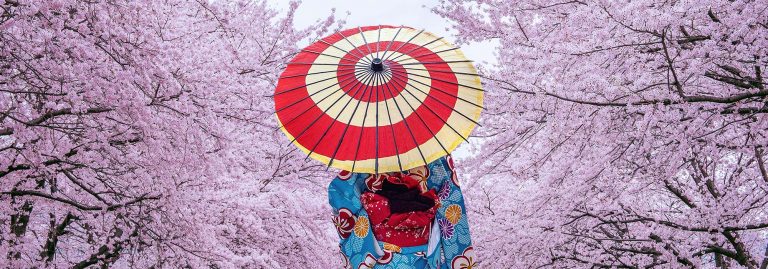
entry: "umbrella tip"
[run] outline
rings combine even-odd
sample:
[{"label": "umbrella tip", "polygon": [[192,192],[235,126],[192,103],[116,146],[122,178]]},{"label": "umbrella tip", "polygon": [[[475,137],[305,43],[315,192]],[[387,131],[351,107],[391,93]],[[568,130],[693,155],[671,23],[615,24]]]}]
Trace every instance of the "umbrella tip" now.
[{"label": "umbrella tip", "polygon": [[380,72],[384,70],[384,68],[383,61],[379,58],[374,58],[371,63],[371,70],[375,71],[376,72]]}]

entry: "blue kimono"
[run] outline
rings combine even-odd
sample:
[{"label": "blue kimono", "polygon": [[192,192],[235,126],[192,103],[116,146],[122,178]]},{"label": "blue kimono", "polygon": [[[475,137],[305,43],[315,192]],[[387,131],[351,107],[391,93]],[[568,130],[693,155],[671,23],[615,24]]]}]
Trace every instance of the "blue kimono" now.
[{"label": "blue kimono", "polygon": [[464,202],[454,169],[451,157],[445,156],[429,164],[426,168],[424,187],[435,190],[438,195],[439,205],[430,234],[429,243],[421,246],[401,247],[378,241],[374,235],[368,215],[364,209],[360,199],[362,193],[373,188],[365,178],[372,178],[369,174],[341,172],[329,185],[329,200],[334,212],[334,222],[340,237],[340,247],[345,263],[343,268],[377,268],[420,269],[424,268],[441,269],[476,268],[477,261],[472,248]]}]

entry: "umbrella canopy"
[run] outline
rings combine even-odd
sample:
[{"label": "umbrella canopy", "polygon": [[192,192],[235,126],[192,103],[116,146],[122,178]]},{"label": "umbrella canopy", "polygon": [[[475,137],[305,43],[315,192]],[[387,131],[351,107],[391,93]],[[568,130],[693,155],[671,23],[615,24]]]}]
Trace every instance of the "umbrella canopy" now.
[{"label": "umbrella canopy", "polygon": [[300,149],[313,158],[333,167],[353,172],[376,173],[402,171],[427,164],[451,152],[466,139],[477,124],[482,108],[483,91],[480,79],[471,61],[467,60],[458,48],[443,39],[428,32],[407,27],[371,26],[345,30],[321,39],[302,50],[290,61],[280,77],[274,94],[275,108],[279,128]]}]

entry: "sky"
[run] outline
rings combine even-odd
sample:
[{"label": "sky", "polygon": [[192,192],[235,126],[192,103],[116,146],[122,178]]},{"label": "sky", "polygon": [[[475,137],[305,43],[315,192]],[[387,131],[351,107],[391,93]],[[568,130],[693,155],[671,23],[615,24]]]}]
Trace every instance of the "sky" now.
[{"label": "sky", "polygon": [[[316,20],[326,17],[335,6],[337,18],[347,18],[345,28],[383,24],[394,25],[404,25],[419,29],[424,29],[437,35],[446,37],[450,42],[455,43],[454,31],[448,29],[452,24],[429,10],[433,7],[439,5],[439,0],[387,0],[383,1],[363,0],[304,0],[297,11],[295,22],[297,27],[302,28],[312,25]],[[492,41],[463,45],[462,50],[469,59],[481,64],[495,64],[494,45]],[[288,0],[268,0],[276,7],[283,10],[287,8]]]}]

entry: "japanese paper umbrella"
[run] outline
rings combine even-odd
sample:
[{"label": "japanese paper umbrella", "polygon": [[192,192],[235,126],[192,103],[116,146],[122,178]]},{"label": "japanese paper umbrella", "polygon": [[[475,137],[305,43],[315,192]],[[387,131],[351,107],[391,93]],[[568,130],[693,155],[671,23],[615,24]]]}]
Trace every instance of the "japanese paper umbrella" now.
[{"label": "japanese paper umbrella", "polygon": [[280,77],[273,96],[278,126],[295,145],[311,157],[333,167],[353,172],[376,173],[400,171],[424,165],[448,154],[467,138],[477,124],[482,108],[483,91],[480,79],[471,61],[467,60],[460,50],[442,38],[425,31],[407,27],[371,26],[350,29],[333,34],[317,41],[299,52],[289,63]]}]

